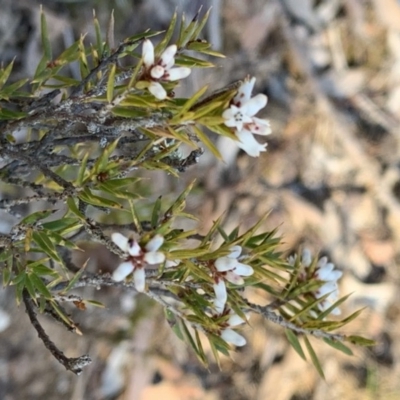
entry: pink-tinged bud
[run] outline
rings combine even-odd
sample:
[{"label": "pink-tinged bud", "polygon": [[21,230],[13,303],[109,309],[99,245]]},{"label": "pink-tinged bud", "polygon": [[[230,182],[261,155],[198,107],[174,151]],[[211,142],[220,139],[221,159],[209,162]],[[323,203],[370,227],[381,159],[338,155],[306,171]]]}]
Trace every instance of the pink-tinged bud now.
[{"label": "pink-tinged bud", "polygon": [[133,274],[134,278],[134,283],[135,287],[138,292],[144,292],[145,290],[145,270],[142,268],[138,268],[140,269],[136,269]]},{"label": "pink-tinged bud", "polygon": [[117,282],[120,282],[124,280],[133,270],[133,266],[132,262],[128,261],[121,263],[113,273],[112,275],[112,279]]},{"label": "pink-tinged bud", "polygon": [[239,347],[246,345],[246,339],[242,336],[233,330],[231,329],[226,329],[221,332],[221,338],[227,342]]}]

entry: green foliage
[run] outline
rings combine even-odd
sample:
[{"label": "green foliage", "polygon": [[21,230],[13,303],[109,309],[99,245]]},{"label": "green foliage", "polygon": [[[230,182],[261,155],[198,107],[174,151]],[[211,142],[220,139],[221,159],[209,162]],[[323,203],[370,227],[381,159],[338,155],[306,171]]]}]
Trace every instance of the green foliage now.
[{"label": "green foliage", "polygon": [[[314,296],[324,283],[313,278],[303,279],[300,258],[290,265],[278,250],[281,241],[274,231],[263,231],[266,216],[243,233],[239,225],[228,234],[223,227],[223,216],[215,221],[207,233],[201,237],[195,230],[177,229],[178,222],[197,219],[186,211],[186,204],[196,182],[189,184],[175,200],[161,198],[152,184],[144,183],[140,174],[145,170],[154,170],[177,176],[196,163],[201,151],[199,141],[217,158],[222,157],[206,130],[238,140],[221,117],[239,87],[234,85],[208,95],[205,86],[187,99],[174,97],[173,91],[180,81],[160,81],[169,95],[164,99],[155,98],[149,90],[154,80],[137,50],[145,38],[160,38],[154,50],[157,61],[172,42],[179,17],[175,13],[165,34],[147,31],[126,39],[114,50],[104,41],[100,25],[94,14],[95,45],[87,44],[83,36],[54,59],[45,16],[41,11],[41,40],[44,53],[33,78],[7,84],[12,75],[13,61],[0,71],[0,94],[1,144],[0,155],[14,161],[1,170],[0,178],[5,185],[17,184],[36,193],[21,199],[1,200],[1,207],[9,211],[15,206],[43,201],[49,206],[24,216],[1,241],[0,264],[4,286],[14,285],[18,304],[28,297],[37,309],[48,314],[71,330],[80,332],[61,304],[78,287],[121,285],[108,275],[94,275],[72,264],[71,251],[80,251],[78,238],[99,242],[123,260],[134,260],[134,256],[111,239],[111,233],[128,228],[139,236],[137,244],[143,253],[152,253],[147,247],[158,234],[164,239],[160,251],[164,256],[157,273],[147,280],[146,294],[165,308],[167,318],[176,334],[189,345],[205,366],[210,355],[205,352],[202,342],[207,337],[214,357],[219,363],[219,353],[228,355],[232,347],[223,337],[233,336],[237,325],[228,325],[232,315],[246,321],[246,312],[254,311],[283,326],[289,343],[304,360],[306,356],[298,336],[304,334],[304,345],[317,371],[323,376],[322,368],[308,338],[313,335],[324,340],[329,346],[350,355],[351,351],[343,341],[367,347],[373,342],[357,336],[340,337],[329,332],[345,325],[358,316],[357,312],[341,320],[327,320],[332,311],[348,298],[344,296],[322,312],[319,307],[330,295]],[[209,11],[187,23],[182,15],[177,38],[176,65],[192,68],[211,68],[210,56],[220,56],[200,35],[208,17]],[[262,309],[250,303],[241,295],[245,287],[255,287],[271,299],[270,307]],[[215,284],[226,281],[227,298],[221,311],[217,312]],[[218,270],[216,262],[243,264],[252,271],[243,277],[232,269]],[[66,66],[78,61],[81,76],[79,80],[68,77]],[[29,133],[24,143],[16,145],[13,134],[19,128],[26,128]],[[84,311],[86,305],[102,306],[94,300],[77,299],[73,304]],[[186,159],[181,157],[179,149],[184,143],[194,150]],[[236,245],[241,247],[243,253],[235,258],[231,254]],[[129,279],[122,285],[136,290]],[[316,258],[308,271],[315,272]],[[227,279],[229,271],[237,282]],[[166,301],[169,296],[177,306]]]}]

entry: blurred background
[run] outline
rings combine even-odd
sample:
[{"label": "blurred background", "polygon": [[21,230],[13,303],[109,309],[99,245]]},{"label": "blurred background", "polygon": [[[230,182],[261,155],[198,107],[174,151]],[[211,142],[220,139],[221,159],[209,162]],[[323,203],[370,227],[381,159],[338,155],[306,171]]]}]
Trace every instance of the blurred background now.
[{"label": "blurred background", "polygon": [[[249,344],[223,361],[221,371],[212,362],[206,370],[183,343],[172,334],[163,317],[163,312],[148,299],[112,289],[86,290],[84,297],[103,301],[106,309],[71,310],[83,333],[82,338],[70,333],[43,317],[41,321],[49,334],[69,358],[89,352],[94,362],[78,377],[64,370],[44,347],[29,323],[22,306],[17,308],[10,290],[0,292],[0,398],[5,400],[36,399],[96,400],[109,399],[140,400],[241,400],[400,399],[400,308],[399,304],[400,258],[400,2],[395,0],[99,0],[0,0],[0,62],[6,64],[15,58],[14,79],[31,76],[41,57],[39,20],[40,2],[46,14],[54,54],[60,53],[84,33],[88,42],[94,42],[93,8],[105,32],[112,8],[114,12],[116,42],[148,28],[165,30],[175,9],[192,18],[202,4],[204,11],[212,6],[212,14],[203,34],[227,59],[215,59],[217,68],[195,72],[182,83],[181,93],[189,95],[206,83],[213,91],[249,74],[257,77],[255,91],[267,94],[269,103],[261,116],[271,120],[273,134],[268,138],[268,151],[258,159],[251,159],[229,143],[217,138],[226,163],[216,162],[207,154],[179,180],[156,174],[157,194],[174,195],[196,176],[199,184],[188,205],[188,211],[199,215],[201,232],[206,232],[216,218],[226,211],[225,226],[228,231],[238,224],[246,228],[267,212],[272,212],[264,228],[276,229],[284,238],[281,250],[288,255],[303,245],[328,256],[344,274],[341,283],[341,294],[353,293],[342,312],[345,316],[364,306],[362,316],[345,330],[376,339],[377,346],[370,349],[354,349],[355,356],[349,357],[313,341],[326,375],[326,381],[321,380],[310,363],[304,363],[288,344],[282,329],[257,317],[252,318],[244,332]],[[86,244],[86,256],[91,258],[91,268],[106,271],[115,267],[118,261],[92,244]],[[252,301],[266,302],[258,292],[250,294]],[[72,67],[68,73],[76,78],[79,72]]]}]

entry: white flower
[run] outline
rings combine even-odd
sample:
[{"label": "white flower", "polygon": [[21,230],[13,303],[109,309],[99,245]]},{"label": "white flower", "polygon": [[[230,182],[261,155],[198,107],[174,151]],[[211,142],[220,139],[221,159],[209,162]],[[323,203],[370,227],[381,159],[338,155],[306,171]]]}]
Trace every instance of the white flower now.
[{"label": "white flower", "polygon": [[221,333],[221,338],[227,342],[239,347],[243,346],[247,343],[245,338],[233,330],[228,328],[228,329],[223,330]]},{"label": "white flower", "polygon": [[[334,303],[338,300],[339,296],[339,290],[337,282],[343,274],[342,272],[334,269],[334,263],[328,263],[327,257],[323,257],[317,262],[317,267],[315,272],[315,276],[318,280],[327,282],[319,288],[315,293],[315,298],[321,298],[329,293],[328,297],[318,304],[319,309],[322,311],[326,311]],[[340,315],[341,311],[337,306],[330,312],[334,315]]]},{"label": "white flower", "polygon": [[146,244],[145,249],[146,253],[145,254],[144,259],[147,263],[148,264],[152,265],[161,263],[165,261],[165,255],[157,250],[163,245],[164,240],[163,236],[157,234]]},{"label": "white flower", "polygon": [[236,135],[239,140],[237,142],[237,146],[247,153],[249,155],[253,157],[259,157],[260,153],[266,151],[267,143],[261,144],[256,140],[251,132],[245,129],[241,131],[236,132]]},{"label": "white flower", "polygon": [[251,276],[254,272],[253,268],[246,264],[239,262],[238,258],[241,254],[242,250],[241,246],[236,245],[230,248],[230,253],[226,256],[218,258],[215,262],[215,266],[218,271],[223,273],[224,278],[233,284],[240,285],[244,284],[243,276]]},{"label": "white flower", "polygon": [[230,253],[226,256],[218,258],[214,264],[217,271],[216,283],[213,286],[215,295],[214,306],[217,313],[221,314],[224,310],[227,299],[227,294],[225,280],[237,285],[240,285],[244,284],[243,276],[251,276],[254,272],[253,268],[246,264],[239,262],[238,257],[241,255],[242,247],[237,245],[230,248]]},{"label": "white flower", "polygon": [[215,311],[216,309],[217,314],[221,314],[224,310],[227,299],[227,292],[225,283],[223,279],[219,279],[219,281],[213,285],[215,296],[214,305]]},{"label": "white flower", "polygon": [[225,126],[236,128],[239,132],[245,127],[253,128],[248,130],[253,133],[257,133],[262,135],[266,135],[270,133],[270,130],[266,128],[269,124],[263,124],[264,129],[260,129],[256,132],[253,132],[255,124],[256,126],[258,122],[263,120],[253,118],[258,111],[265,107],[267,103],[267,98],[264,94],[259,94],[254,97],[244,102],[241,106],[237,106],[233,104],[227,109],[223,113],[222,115],[225,120]]},{"label": "white flower", "polygon": [[228,326],[224,329],[222,330],[220,335],[222,339],[229,343],[233,344],[238,347],[243,346],[246,344],[246,339],[242,336],[232,329],[229,328],[234,327],[235,327],[242,324],[246,322],[245,320],[244,320],[236,314],[232,313],[227,323]]},{"label": "white flower", "polygon": [[[328,261],[327,257],[320,258],[312,275],[310,277],[310,273],[307,273],[307,269],[312,265],[312,258],[311,253],[308,249],[304,249],[302,253],[301,264],[304,269],[302,274],[298,276],[302,279],[316,279],[325,283],[318,289],[311,294],[318,299],[328,295],[324,300],[318,303],[318,307],[321,311],[325,311],[333,305],[339,298],[339,290],[337,282],[343,274],[341,271],[335,270],[334,264],[329,262]],[[330,312],[334,315],[340,315],[341,311],[337,306]],[[289,264],[294,265],[297,257],[295,255],[288,258]]]},{"label": "white flower", "polygon": [[251,98],[251,94],[255,81],[254,77],[249,80],[248,77],[244,83],[240,86],[236,95],[232,101],[230,107],[223,112],[222,116],[225,120],[225,125],[234,129],[238,140],[238,146],[251,156],[258,157],[261,152],[266,151],[267,144],[259,144],[252,134],[267,135],[271,133],[269,121],[255,117],[259,110],[265,107],[267,103],[267,98],[264,94],[259,94]]},{"label": "white flower", "polygon": [[143,250],[137,241],[126,237],[119,233],[113,233],[111,239],[127,256],[127,260],[121,263],[113,273],[112,277],[114,281],[120,282],[124,280],[129,274],[133,273],[135,287],[138,292],[143,292],[145,289],[145,269],[146,265],[152,265],[161,263],[165,261],[165,255],[157,250],[162,246],[164,239],[161,235],[156,235],[147,243]]},{"label": "white flower", "polygon": [[170,81],[174,81],[185,78],[191,73],[190,68],[184,67],[179,67],[173,68],[175,61],[175,55],[177,51],[177,45],[172,45],[168,46],[161,55],[158,60],[155,60],[154,47],[151,41],[146,38],[143,43],[142,54],[143,62],[149,74],[149,79],[152,80],[148,89],[157,99],[162,100],[166,98],[167,94],[162,85],[158,82],[159,80]]}]

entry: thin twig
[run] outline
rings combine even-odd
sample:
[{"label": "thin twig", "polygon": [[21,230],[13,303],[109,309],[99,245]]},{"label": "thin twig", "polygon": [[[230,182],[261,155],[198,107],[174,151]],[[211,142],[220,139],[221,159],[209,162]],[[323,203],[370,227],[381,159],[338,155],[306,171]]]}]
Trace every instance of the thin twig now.
[{"label": "thin twig", "polygon": [[78,375],[81,373],[83,368],[91,363],[92,361],[88,355],[84,355],[77,358],[70,358],[66,357],[62,351],[57,348],[57,347],[51,340],[39,322],[37,316],[32,299],[30,297],[28,292],[25,289],[23,292],[23,299],[26,309],[26,311],[33,326],[36,330],[39,337],[42,341],[45,346],[58,361],[68,370]]}]

